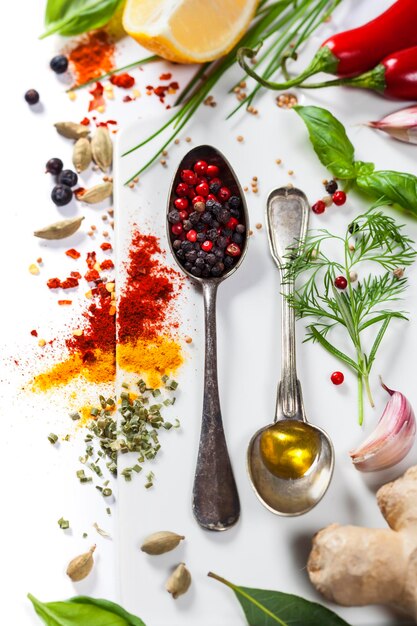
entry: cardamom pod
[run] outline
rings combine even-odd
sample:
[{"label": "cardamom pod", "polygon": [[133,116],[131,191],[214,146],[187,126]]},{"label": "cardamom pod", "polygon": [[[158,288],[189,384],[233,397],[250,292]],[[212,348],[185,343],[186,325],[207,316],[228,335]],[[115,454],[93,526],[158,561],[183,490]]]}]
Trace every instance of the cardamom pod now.
[{"label": "cardamom pod", "polygon": [[90,131],[87,127],[81,124],[76,123],[72,122],[59,122],[54,124],[56,129],[59,134],[67,138],[76,140],[82,137],[87,137]]},{"label": "cardamom pod", "polygon": [[112,195],[113,189],[113,183],[109,182],[105,182],[92,187],[77,196],[77,199],[90,204],[98,203],[102,201]]},{"label": "cardamom pod", "polygon": [[76,232],[79,228],[85,217],[76,217],[67,219],[53,223],[48,226],[38,230],[34,232],[34,236],[45,239],[52,240],[56,240],[65,238],[70,236]]},{"label": "cardamom pod", "polygon": [[66,572],[72,581],[77,582],[82,580],[88,576],[92,569],[94,564],[93,554],[96,548],[96,545],[93,545],[89,551],[76,557],[69,562]]},{"label": "cardamom pod", "polygon": [[96,131],[92,139],[91,146],[93,159],[102,171],[106,171],[112,164],[113,152],[113,145],[107,128],[103,126],[99,126]]},{"label": "cardamom pod", "polygon": [[186,567],[184,563],[180,563],[171,575],[168,580],[166,584],[166,590],[171,594],[174,599],[178,598],[181,595],[185,594],[189,588],[191,584],[191,575],[189,571]]},{"label": "cardamom pod", "polygon": [[88,168],[91,162],[92,158],[92,152],[90,142],[87,138],[81,137],[75,142],[73,150],[73,156],[72,158],[74,166],[78,174]]},{"label": "cardamom pod", "polygon": [[141,547],[141,550],[146,553],[152,555],[159,555],[170,551],[177,547],[179,544],[185,537],[169,531],[159,531],[148,536],[144,541]]}]

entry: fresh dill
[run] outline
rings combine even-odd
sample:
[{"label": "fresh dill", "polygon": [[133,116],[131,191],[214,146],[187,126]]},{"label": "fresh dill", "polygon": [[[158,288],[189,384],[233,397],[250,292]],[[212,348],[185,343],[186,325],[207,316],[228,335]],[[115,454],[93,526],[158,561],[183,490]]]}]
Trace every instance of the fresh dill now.
[{"label": "fresh dill", "polygon": [[[395,303],[402,298],[407,285],[404,269],[412,264],[417,253],[412,246],[414,242],[404,233],[404,225],[398,225],[393,218],[375,208],[371,208],[348,225],[344,236],[339,236],[323,229],[311,232],[308,236],[302,254],[288,266],[287,279],[295,279],[296,291],[289,301],[298,318],[314,318],[307,326],[306,341],[317,342],[330,353],[350,367],[357,374],[358,386],[358,423],[363,424],[364,409],[363,402],[364,389],[371,405],[374,406],[369,380],[369,376],[379,347],[392,319],[407,319],[406,312],[396,308]],[[353,355],[348,355],[331,341],[332,331],[343,328],[353,345]],[[373,330],[372,336],[373,342],[369,352],[364,351],[364,334]],[[339,276],[346,277],[346,289],[338,289],[334,283]],[[341,251],[337,261],[331,258],[328,250],[337,248]]]}]

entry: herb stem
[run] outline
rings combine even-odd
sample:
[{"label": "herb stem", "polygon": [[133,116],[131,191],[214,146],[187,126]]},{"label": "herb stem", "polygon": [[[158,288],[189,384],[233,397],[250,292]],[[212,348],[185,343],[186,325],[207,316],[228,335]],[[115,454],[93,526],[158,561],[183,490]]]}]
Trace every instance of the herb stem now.
[{"label": "herb stem", "polygon": [[364,415],[363,392],[363,377],[362,373],[358,372],[357,376],[358,382],[358,423],[362,426],[364,419]]},{"label": "herb stem", "polygon": [[162,60],[161,58],[155,55],[153,55],[128,64],[124,66],[116,68],[112,70],[97,77],[91,79],[79,85],[75,85],[67,89],[66,92],[76,91],[97,82],[99,82],[113,75],[139,66],[158,61]]}]

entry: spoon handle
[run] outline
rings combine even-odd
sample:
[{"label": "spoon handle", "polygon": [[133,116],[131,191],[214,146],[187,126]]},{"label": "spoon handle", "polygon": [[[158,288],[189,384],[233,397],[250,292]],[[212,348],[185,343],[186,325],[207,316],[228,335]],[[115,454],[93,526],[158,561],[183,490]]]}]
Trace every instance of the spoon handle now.
[{"label": "spoon handle", "polygon": [[224,530],[235,524],[239,517],[240,509],[239,497],[227,448],[223,427],[218,388],[216,330],[216,299],[218,283],[214,281],[204,281],[203,286],[205,317],[205,355],[204,394],[202,422],[199,449],[193,489],[193,513],[198,523],[206,529],[219,531]]},{"label": "spoon handle", "polygon": [[305,416],[300,384],[297,378],[296,363],[296,354],[295,313],[288,300],[294,293],[294,282],[291,278],[283,277],[283,272],[281,269],[282,318],[281,326],[282,344],[281,371],[281,378],[278,389],[276,419],[281,419],[285,418],[305,420]]}]

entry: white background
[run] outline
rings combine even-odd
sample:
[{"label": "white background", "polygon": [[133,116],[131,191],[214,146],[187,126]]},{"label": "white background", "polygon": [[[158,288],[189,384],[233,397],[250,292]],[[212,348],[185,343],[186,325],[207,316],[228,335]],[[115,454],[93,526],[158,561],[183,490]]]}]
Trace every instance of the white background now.
[{"label": "white background", "polygon": [[[346,383],[338,389],[329,383],[329,374],[341,366],[315,346],[301,345],[302,326],[299,330],[299,369],[308,417],[330,433],[336,448],[336,471],[331,487],[321,505],[304,517],[286,520],[274,517],[262,508],[251,491],[245,472],[245,449],[252,433],[272,418],[279,370],[279,303],[276,272],[268,255],[264,230],[255,233],[245,264],[219,293],[219,362],[222,406],[229,445],[241,497],[242,519],[236,528],[219,536],[201,532],[191,517],[189,504],[199,429],[202,361],[200,297],[189,289],[183,303],[185,331],[196,339],[181,377],[181,391],[177,405],[184,426],[182,434],[170,434],[156,468],[158,479],[154,492],[144,492],[140,481],[127,485],[121,480],[112,518],[107,516],[102,498],[89,487],[80,486],[76,478],[77,460],[83,449],[80,438],[53,448],[46,439],[49,432],[65,433],[72,428],[67,416],[68,398],[59,393],[43,399],[20,392],[40,353],[29,331],[36,327],[46,339],[59,335],[70,314],[56,305],[44,282],[51,276],[63,274],[69,266],[63,252],[68,242],[46,245],[34,239],[31,231],[59,218],[59,212],[49,199],[51,183],[43,168],[48,158],[59,155],[70,167],[71,145],[55,133],[53,122],[82,119],[87,111],[88,94],[84,92],[72,103],[64,92],[65,84],[48,69],[49,59],[62,43],[55,37],[40,42],[37,37],[42,30],[43,5],[26,1],[10,5],[2,36],[3,80],[2,109],[2,193],[3,231],[1,257],[3,290],[2,323],[2,509],[0,528],[2,562],[6,564],[2,595],[3,613],[13,625],[28,626],[39,622],[25,596],[28,591],[43,600],[58,600],[82,593],[117,600],[144,618],[148,626],[201,624],[238,626],[244,623],[231,592],[205,577],[209,569],[246,586],[280,589],[321,601],[309,583],[304,568],[312,534],[331,521],[372,526],[384,525],[373,496],[374,487],[415,462],[415,450],[396,471],[369,479],[353,470],[346,452],[363,437],[356,423],[356,391],[354,377],[346,371]],[[234,80],[232,74],[217,94],[218,108],[202,110],[189,131],[194,143],[208,141],[221,148],[230,159],[244,185],[256,174],[260,180],[259,198],[248,198],[252,224],[263,221],[264,200],[272,187],[288,183],[287,168],[296,171],[291,180],[304,189],[312,202],[322,195],[321,179],[326,176],[308,144],[304,127],[294,113],[278,110],[274,103],[275,94],[266,93],[258,104],[260,119],[244,114],[227,124],[222,121],[235,100],[222,101],[221,95]],[[364,122],[400,107],[369,94],[329,90],[309,96],[307,101],[330,106],[344,122],[362,160],[374,160],[379,168],[413,171],[416,147],[399,144],[360,126]],[[405,392],[416,406],[413,360],[417,342],[414,317],[408,325],[395,325],[381,350],[373,378],[377,408],[367,412],[366,430],[370,430],[386,403],[385,393],[377,389],[377,373],[381,373],[389,386]],[[131,213],[141,206],[144,218],[157,198],[162,216],[168,182],[186,147],[182,144],[170,153],[172,166],[152,172],[133,197],[124,189],[119,213],[121,240],[125,237]],[[188,537],[179,553],[150,564],[136,548],[147,532],[174,525]],[[145,119],[163,111],[154,99],[143,97],[134,103],[124,104],[111,102],[102,119],[119,119],[123,128],[137,118]],[[170,567],[184,557],[195,577],[192,592],[174,604],[162,587]],[[92,575],[75,587],[64,574],[67,561],[93,544],[97,542],[97,563]],[[343,27],[359,23],[386,7],[390,2],[368,3],[346,0],[334,18]],[[341,229],[364,206],[352,197],[346,206],[312,219],[311,226]],[[355,626],[393,623],[387,612],[377,609],[333,609]],[[134,72],[141,90],[164,70],[162,65]],[[30,86],[40,90],[42,106],[30,109],[22,97]],[[143,57],[138,45],[125,42],[122,53],[123,63]],[[416,269],[411,270],[407,307],[413,315],[416,292]],[[29,275],[28,266],[40,255],[45,261],[40,277]],[[80,233],[70,244],[85,252],[92,248],[91,241]],[[86,223],[102,224],[95,208],[82,209]],[[71,521],[71,532],[62,532],[56,522],[62,515]],[[101,538],[92,527],[94,521],[107,530],[114,540]],[[319,36],[299,64],[304,65],[324,35]],[[61,212],[64,217],[79,211],[75,202]],[[141,160],[136,156],[122,166],[125,172]],[[417,224],[407,221],[411,237],[417,239]],[[143,130],[143,123],[129,132],[129,140]],[[155,227],[163,235],[162,223],[154,213]],[[274,164],[273,156],[284,159],[281,169]],[[155,179],[161,180],[161,190],[155,195]],[[183,85],[183,76],[177,68],[174,76]],[[245,135],[244,144],[236,144],[237,134]]]}]

